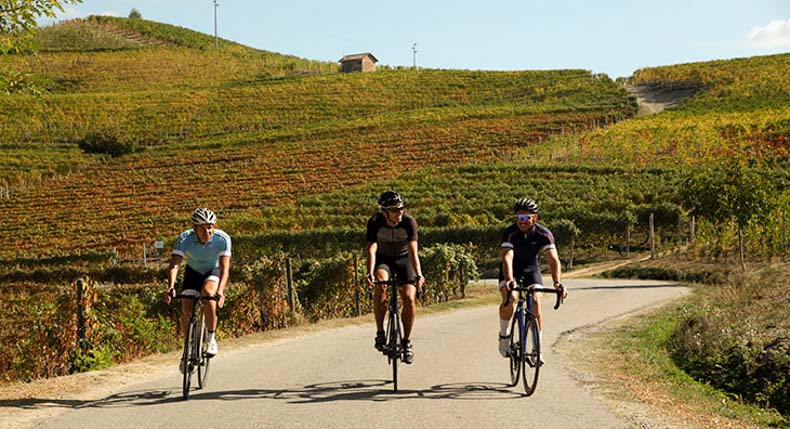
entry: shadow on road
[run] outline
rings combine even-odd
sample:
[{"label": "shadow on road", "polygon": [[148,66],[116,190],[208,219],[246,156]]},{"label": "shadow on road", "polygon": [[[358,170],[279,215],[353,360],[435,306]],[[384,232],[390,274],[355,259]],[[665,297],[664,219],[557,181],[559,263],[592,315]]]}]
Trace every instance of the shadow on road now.
[{"label": "shadow on road", "polygon": [[570,291],[587,290],[608,290],[631,289],[645,289],[668,288],[680,288],[687,287],[680,284],[675,283],[671,284],[663,284],[621,285],[592,286],[584,287],[575,287],[570,289]]},{"label": "shadow on road", "polygon": [[[349,380],[314,384],[295,389],[252,389],[221,391],[195,390],[190,394],[190,401],[230,401],[264,399],[284,400],[289,403],[298,404],[343,401],[366,401],[383,402],[408,399],[496,400],[523,398],[523,394],[503,383],[479,382],[465,382],[432,386],[431,388],[419,390],[402,389],[397,392],[392,391],[392,382],[388,380]],[[91,401],[36,398],[0,401],[0,406],[26,409],[61,408],[77,409],[94,407],[99,408],[126,407],[158,405],[183,401],[180,387],[171,389],[123,392],[99,400]]]}]

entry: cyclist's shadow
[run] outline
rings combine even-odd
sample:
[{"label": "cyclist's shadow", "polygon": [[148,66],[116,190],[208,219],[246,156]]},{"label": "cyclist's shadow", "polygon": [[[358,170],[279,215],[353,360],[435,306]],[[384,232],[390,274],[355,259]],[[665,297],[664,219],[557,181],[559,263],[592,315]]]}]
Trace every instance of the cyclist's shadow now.
[{"label": "cyclist's shadow", "polygon": [[[280,400],[295,404],[320,403],[343,401],[366,401],[381,402],[410,399],[496,400],[521,398],[525,396],[516,388],[512,388],[506,384],[495,382],[465,382],[436,385],[426,389],[401,389],[395,393],[392,388],[392,380],[346,380],[307,385],[301,388],[281,389],[257,389],[221,390],[214,391],[209,388],[201,390],[192,390],[189,401],[229,401],[265,399]],[[98,400],[63,400],[36,398],[0,401],[0,406],[17,407],[23,409],[65,408],[70,409],[148,406],[183,402],[180,388],[120,392]]]},{"label": "cyclist's shadow", "polygon": [[[307,385],[301,388],[281,389],[257,389],[221,390],[214,391],[209,388],[201,390],[192,390],[189,401],[230,401],[267,399],[284,401],[297,404],[322,403],[344,401],[364,401],[383,402],[410,399],[492,400],[515,399],[525,397],[518,390],[503,383],[489,382],[465,382],[436,385],[426,389],[401,389],[395,393],[392,388],[392,380],[346,380]],[[147,406],[183,402],[180,389],[168,389],[121,392],[102,399],[91,401],[75,401],[68,404],[59,404],[68,408],[101,408]],[[36,408],[49,400],[36,403],[13,404],[27,408]]]},{"label": "cyclist's shadow", "polygon": [[495,400],[523,398],[523,394],[503,383],[481,382],[465,382],[449,384],[436,385],[426,389],[401,389],[395,393],[392,388],[392,380],[344,380],[313,384],[295,389],[269,390],[263,389],[250,389],[230,391],[197,392],[190,396],[190,400],[238,400],[268,398],[301,404],[310,403],[319,403],[343,401],[364,401],[383,402],[410,399],[443,399],[466,400]]}]

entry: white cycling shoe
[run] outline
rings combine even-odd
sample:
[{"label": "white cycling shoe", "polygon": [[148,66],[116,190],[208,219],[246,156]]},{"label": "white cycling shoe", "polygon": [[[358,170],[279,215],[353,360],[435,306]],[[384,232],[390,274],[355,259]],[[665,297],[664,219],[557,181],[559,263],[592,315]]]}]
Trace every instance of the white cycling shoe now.
[{"label": "white cycling shoe", "polygon": [[213,338],[208,342],[205,353],[208,357],[213,357],[217,355],[218,351],[218,349],[216,339]]},{"label": "white cycling shoe", "polygon": [[502,336],[500,333],[499,338],[499,353],[500,353],[502,357],[507,357],[509,356],[510,348],[510,335]]}]

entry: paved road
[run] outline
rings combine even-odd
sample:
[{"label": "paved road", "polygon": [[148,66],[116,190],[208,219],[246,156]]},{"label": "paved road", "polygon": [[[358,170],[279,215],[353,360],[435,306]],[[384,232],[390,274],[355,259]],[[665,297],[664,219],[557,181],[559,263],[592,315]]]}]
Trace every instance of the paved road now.
[{"label": "paved road", "polygon": [[[497,324],[495,306],[468,309],[418,318],[414,339],[416,360],[413,365],[400,367],[399,392],[395,394],[389,381],[391,372],[384,357],[372,348],[373,326],[369,325],[343,327],[226,352],[213,361],[209,384],[206,389],[193,392],[190,401],[181,400],[180,377],[174,362],[171,373],[156,373],[134,385],[124,386],[112,395],[94,402],[77,403],[65,413],[41,422],[41,428],[140,428],[206,427],[219,428],[319,427],[326,428],[375,427],[385,428],[428,427],[433,429],[467,427],[501,427],[522,421],[531,426],[573,428],[622,428],[630,425],[618,418],[569,376],[560,359],[550,348],[545,351],[546,360],[536,394],[524,398],[522,387],[508,388],[507,361],[499,356],[496,347]],[[653,281],[577,279],[568,281],[571,298],[559,311],[547,310],[544,343],[550,346],[564,332],[648,307],[684,295],[688,290],[675,285]]]}]

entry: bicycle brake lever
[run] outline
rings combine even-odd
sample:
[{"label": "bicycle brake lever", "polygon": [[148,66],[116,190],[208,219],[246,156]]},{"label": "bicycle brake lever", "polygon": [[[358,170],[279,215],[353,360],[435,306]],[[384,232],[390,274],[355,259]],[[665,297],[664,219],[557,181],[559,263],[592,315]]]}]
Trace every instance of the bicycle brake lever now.
[{"label": "bicycle brake lever", "polygon": [[553,310],[557,310],[563,302],[563,295],[565,290],[565,286],[560,284],[560,288],[558,293],[556,293],[556,302]]}]

